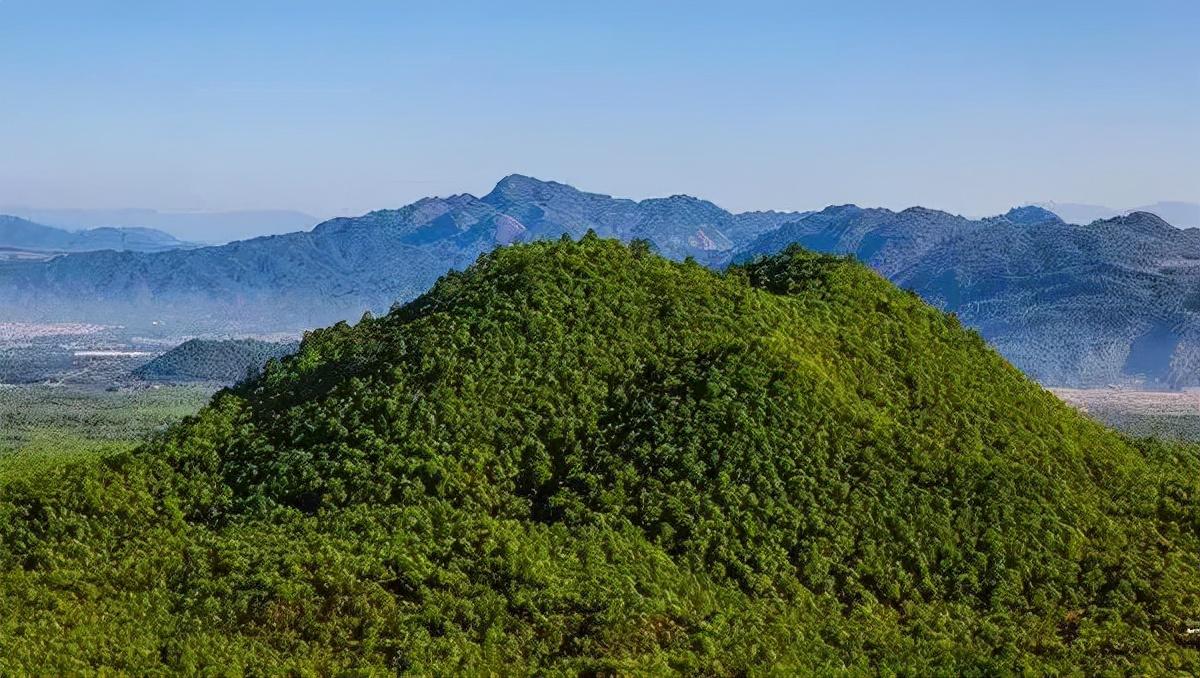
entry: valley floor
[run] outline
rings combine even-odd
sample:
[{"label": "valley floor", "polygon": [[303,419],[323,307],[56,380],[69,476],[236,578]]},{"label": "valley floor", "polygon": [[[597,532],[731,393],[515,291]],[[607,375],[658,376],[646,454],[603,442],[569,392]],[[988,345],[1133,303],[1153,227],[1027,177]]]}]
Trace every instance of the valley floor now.
[{"label": "valley floor", "polygon": [[97,386],[35,384],[31,385],[0,384],[0,479],[70,458],[105,454],[133,447],[148,435],[198,411],[218,387],[214,385],[178,385],[132,388],[110,391]]},{"label": "valley floor", "polygon": [[1137,436],[1152,436],[1181,440],[1200,441],[1200,391],[1148,391],[1106,388],[1083,389],[1065,388],[1049,388],[1056,396],[1092,417],[1127,434]]}]

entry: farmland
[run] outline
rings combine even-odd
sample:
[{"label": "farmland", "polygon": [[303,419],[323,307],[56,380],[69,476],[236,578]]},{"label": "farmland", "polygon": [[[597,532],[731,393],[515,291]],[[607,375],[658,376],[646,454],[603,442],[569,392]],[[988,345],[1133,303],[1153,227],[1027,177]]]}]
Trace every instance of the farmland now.
[{"label": "farmland", "polygon": [[69,458],[96,456],[131,448],[147,435],[196,412],[213,392],[213,386],[172,386],[137,388],[110,391],[93,386],[29,384],[25,385],[0,385],[0,479],[48,466]]}]

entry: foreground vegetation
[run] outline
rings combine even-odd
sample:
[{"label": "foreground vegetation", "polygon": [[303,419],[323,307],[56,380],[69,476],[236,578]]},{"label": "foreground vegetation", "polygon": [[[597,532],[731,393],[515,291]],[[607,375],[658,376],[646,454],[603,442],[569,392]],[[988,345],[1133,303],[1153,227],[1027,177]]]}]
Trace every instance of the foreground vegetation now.
[{"label": "foreground vegetation", "polygon": [[857,264],[795,249],[722,273],[658,258],[642,243],[628,247],[589,237],[578,243],[542,243],[501,249],[388,316],[311,333],[295,356],[269,364],[261,376],[217,395],[203,411],[137,449],[10,481],[0,503],[0,673],[76,673],[100,667],[129,672],[244,672],[571,673],[590,672],[740,674],[747,672],[946,675],[1200,673],[1200,652],[1185,629],[1200,607],[1200,459],[1190,448],[1128,441],[1079,415],[1005,363],[978,336]]}]

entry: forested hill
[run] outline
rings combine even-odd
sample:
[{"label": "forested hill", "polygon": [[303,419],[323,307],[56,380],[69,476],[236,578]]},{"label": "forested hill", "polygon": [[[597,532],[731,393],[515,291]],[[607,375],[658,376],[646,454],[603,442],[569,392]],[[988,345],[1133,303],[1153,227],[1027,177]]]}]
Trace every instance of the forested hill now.
[{"label": "forested hill", "polygon": [[259,373],[269,360],[282,358],[295,352],[300,344],[296,342],[273,342],[254,339],[236,339],[218,340],[192,339],[157,357],[134,371],[133,375],[144,380],[177,382],[198,381],[213,381],[231,385]]},{"label": "forested hill", "polygon": [[918,207],[897,212],[848,206],[828,208],[764,234],[739,250],[738,261],[776,252],[793,243],[821,251],[854,255],[902,286],[915,291],[932,304],[957,314],[964,323],[977,329],[1007,358],[1042,383],[1061,385],[1139,384],[1156,388],[1200,385],[1200,230],[1178,230],[1150,213],[1136,213],[1083,226],[1067,224],[1048,211],[1028,206],[991,219],[972,220]]},{"label": "forested hill", "polygon": [[644,242],[630,247],[589,236],[578,242],[544,242],[500,248],[387,316],[310,333],[298,351],[134,453],[4,484],[0,511],[0,673],[155,672],[497,674],[591,673],[741,675],[753,671],[797,675],[838,673],[920,675],[1197,674],[1200,652],[1186,628],[1200,597],[1200,462],[1194,452],[1145,442],[1137,447],[1077,414],[1005,362],[978,335],[857,263],[795,249],[724,272],[661,258]]}]

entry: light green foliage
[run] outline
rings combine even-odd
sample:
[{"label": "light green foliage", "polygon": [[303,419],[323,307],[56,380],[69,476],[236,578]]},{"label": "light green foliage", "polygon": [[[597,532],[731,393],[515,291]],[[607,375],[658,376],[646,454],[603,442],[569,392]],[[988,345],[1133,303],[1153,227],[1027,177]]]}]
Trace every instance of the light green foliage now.
[{"label": "light green foliage", "polygon": [[795,249],[721,274],[591,236],[578,243],[543,243],[500,249],[388,316],[310,333],[296,356],[270,363],[262,376],[219,394],[205,410],[135,451],[10,483],[0,507],[0,672],[76,672],[99,666],[131,672],[220,670],[326,674],[340,671],[485,674],[668,673],[735,675],[751,672],[932,675],[1196,673],[1200,657],[1182,631],[1200,607],[1200,460],[1193,449],[1150,442],[1135,445],[1079,415],[1005,363],[975,334],[856,263]]},{"label": "light green foliage", "polygon": [[212,388],[187,386],[107,391],[96,387],[82,386],[29,384],[0,386],[0,483],[9,476],[60,466],[69,459],[90,458],[135,447],[148,435],[197,412],[211,396]]}]

